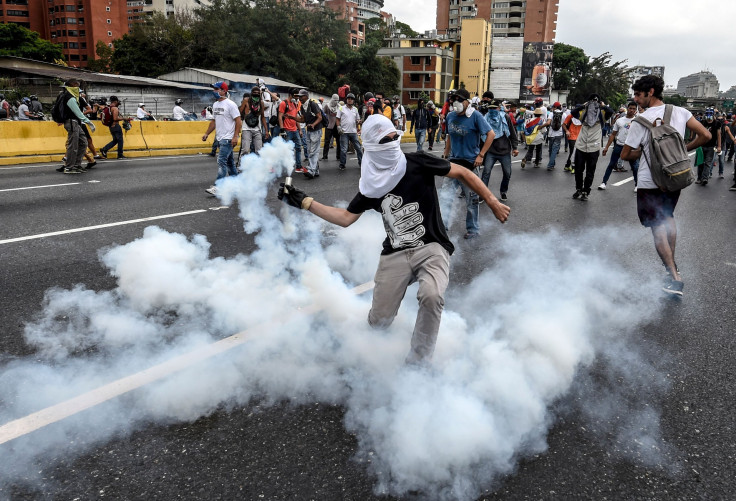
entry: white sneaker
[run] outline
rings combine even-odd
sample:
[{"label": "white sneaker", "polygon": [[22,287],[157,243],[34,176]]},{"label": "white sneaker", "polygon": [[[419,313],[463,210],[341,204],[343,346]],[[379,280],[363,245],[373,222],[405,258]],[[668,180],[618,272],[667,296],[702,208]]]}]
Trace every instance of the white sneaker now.
[{"label": "white sneaker", "polygon": [[214,185],[204,191],[213,196],[216,196],[217,194],[217,189]]},{"label": "white sneaker", "polygon": [[633,191],[635,192],[633,193],[636,193],[638,189],[638,187],[635,187]]},{"label": "white sneaker", "polygon": [[606,189],[606,185],[605,183],[601,183],[601,184],[598,188],[598,190],[604,190]]}]

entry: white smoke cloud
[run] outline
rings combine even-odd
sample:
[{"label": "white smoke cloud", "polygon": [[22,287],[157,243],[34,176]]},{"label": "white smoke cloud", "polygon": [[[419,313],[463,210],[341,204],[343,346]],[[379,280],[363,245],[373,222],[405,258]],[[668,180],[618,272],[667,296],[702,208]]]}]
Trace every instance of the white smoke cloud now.
[{"label": "white smoke cloud", "polygon": [[[188,237],[149,226],[139,240],[104,251],[100,257],[119,284],[113,291],[92,292],[84,287],[48,290],[39,317],[26,326],[26,341],[38,351],[33,359],[11,361],[0,369],[0,425],[181,354],[192,352],[235,332],[248,331],[248,341],[243,346],[0,447],[0,479],[12,484],[64,452],[71,455],[151,422],[165,423],[194,420],[223,407],[246,406],[255,398],[266,404],[287,400],[296,403],[319,401],[346,407],[345,426],[359,438],[359,458],[369,457],[376,493],[419,492],[425,498],[473,500],[500,476],[511,473],[520,458],[546,450],[546,434],[554,419],[553,409],[584,385],[577,384],[602,358],[609,373],[626,377],[654,369],[638,354],[631,334],[657,314],[651,302],[652,278],[632,274],[616,265],[608,249],[621,247],[623,238],[610,229],[590,231],[573,239],[550,230],[541,234],[503,234],[485,257],[487,268],[466,287],[451,287],[432,367],[420,369],[403,366],[417,310],[411,289],[393,325],[385,331],[371,329],[366,322],[371,294],[353,295],[349,289],[372,278],[385,234],[379,217],[368,213],[350,228],[335,230],[312,215],[282,205],[278,215],[270,211],[277,179],[288,173],[294,157],[287,143],[277,140],[243,159],[244,175],[223,181],[220,191],[224,204],[237,203],[247,232],[256,233],[257,251],[227,259],[209,256],[209,242],[202,235]],[[653,407],[633,402],[648,411],[635,414],[617,430],[620,438],[637,445],[648,465],[662,462],[657,414]],[[587,415],[594,420],[606,415],[606,402],[620,406],[622,399],[601,394]],[[649,398],[666,388],[662,384],[646,393]]]}]

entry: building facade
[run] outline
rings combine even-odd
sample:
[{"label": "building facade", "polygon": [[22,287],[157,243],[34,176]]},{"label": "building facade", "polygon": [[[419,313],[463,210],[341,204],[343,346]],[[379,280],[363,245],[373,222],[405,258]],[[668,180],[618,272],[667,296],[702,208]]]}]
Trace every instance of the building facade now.
[{"label": "building facade", "polygon": [[708,71],[702,71],[678,79],[677,92],[680,96],[692,98],[714,98],[718,96],[719,92],[719,84],[718,80],[714,74]]},{"label": "building facade", "polygon": [[463,20],[477,17],[492,23],[493,36],[498,38],[513,37],[519,37],[528,42],[546,42],[553,41],[556,35],[556,28],[559,0],[508,0],[504,1],[490,0],[437,0],[436,29],[439,34],[451,37],[459,36]]},{"label": "building facade", "polygon": [[[401,74],[400,86],[401,90],[401,102],[405,104],[416,102],[423,94],[436,103],[443,103],[446,97],[446,91],[452,87],[455,74],[455,53],[457,42],[434,37],[398,38],[387,39],[387,47],[381,48],[378,52],[378,56],[392,58],[396,64]],[[374,89],[378,91],[383,89]]]},{"label": "building facade", "polygon": [[463,19],[461,26],[462,34],[460,46],[458,76],[458,87],[464,86],[472,96],[480,96],[489,89],[490,79],[491,46],[492,36],[491,24],[485,20],[480,18]]},{"label": "building facade", "polygon": [[388,23],[393,23],[393,18],[388,14],[381,11],[383,4],[383,0],[325,0],[323,3],[325,7],[330,9],[336,12],[338,18],[347,20],[349,24],[349,30],[348,41],[352,47],[361,47],[365,42],[365,21],[375,18],[381,18]]},{"label": "building facade", "polygon": [[121,37],[128,32],[128,8],[126,0],[0,0],[0,23],[13,22],[24,26],[39,33],[42,38],[62,45],[62,51],[68,65],[76,67],[86,67],[89,60],[95,59],[95,46],[99,40],[110,46],[113,40]]}]

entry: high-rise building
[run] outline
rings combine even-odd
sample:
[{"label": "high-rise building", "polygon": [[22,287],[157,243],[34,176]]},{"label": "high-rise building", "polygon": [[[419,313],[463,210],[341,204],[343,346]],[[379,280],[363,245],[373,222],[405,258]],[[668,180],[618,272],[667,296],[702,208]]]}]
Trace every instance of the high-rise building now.
[{"label": "high-rise building", "polygon": [[489,88],[491,45],[491,30],[490,23],[483,19],[475,18],[473,19],[463,19],[461,26],[462,36],[460,47],[460,61],[458,75],[458,86],[464,86],[468,90],[471,96],[480,96]]},{"label": "high-rise building", "polygon": [[680,96],[695,98],[706,98],[717,97],[719,92],[719,83],[717,77],[712,73],[708,71],[702,71],[678,79],[677,92]]},{"label": "high-rise building", "polygon": [[[649,75],[653,75],[658,76],[664,79],[664,74],[665,66],[643,66],[639,65],[631,68],[630,73],[630,77],[631,85],[639,79],[644,76]],[[633,89],[630,88],[629,92],[633,97]]]},{"label": "high-rise building", "polygon": [[127,0],[4,0],[4,9],[0,9],[0,23],[14,22],[39,33],[42,38],[62,45],[62,51],[69,66],[86,67],[88,61],[95,58],[95,47],[98,41],[111,46],[113,40],[121,37],[128,32],[128,11]]},{"label": "high-rise building", "polygon": [[492,23],[493,37],[523,37],[526,42],[546,42],[553,41],[555,37],[558,8],[558,0],[510,0],[506,1],[488,0],[437,0],[436,26],[438,34],[453,37],[459,36],[462,20],[476,17]]},{"label": "high-rise building", "polygon": [[386,22],[392,21],[393,18],[388,14],[381,11],[383,4],[383,0],[325,0],[323,3],[325,7],[330,9],[336,12],[338,18],[347,20],[349,24],[349,30],[348,41],[352,47],[357,47],[362,46],[365,42],[365,22],[370,19],[377,18],[381,18]]}]

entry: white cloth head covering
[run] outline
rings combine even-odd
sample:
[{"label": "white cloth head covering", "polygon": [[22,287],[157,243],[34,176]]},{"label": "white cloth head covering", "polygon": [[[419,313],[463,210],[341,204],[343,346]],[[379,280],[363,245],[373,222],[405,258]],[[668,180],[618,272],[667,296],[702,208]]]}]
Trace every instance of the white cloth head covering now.
[{"label": "white cloth head covering", "polygon": [[339,98],[338,94],[333,94],[329,102],[328,101],[328,106],[331,112],[333,113],[337,113],[338,109]]},{"label": "white cloth head covering", "polygon": [[359,191],[365,196],[371,198],[381,198],[397,185],[406,172],[406,158],[400,147],[400,139],[379,145],[379,141],[387,135],[393,132],[400,134],[389,119],[383,115],[375,114],[367,118],[362,127],[362,134],[363,146],[365,151],[361,163],[361,177],[359,181]]}]

